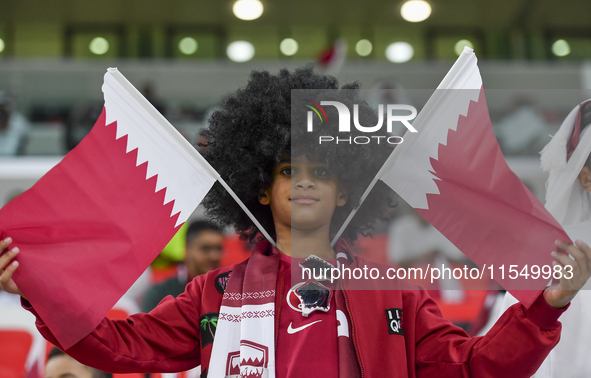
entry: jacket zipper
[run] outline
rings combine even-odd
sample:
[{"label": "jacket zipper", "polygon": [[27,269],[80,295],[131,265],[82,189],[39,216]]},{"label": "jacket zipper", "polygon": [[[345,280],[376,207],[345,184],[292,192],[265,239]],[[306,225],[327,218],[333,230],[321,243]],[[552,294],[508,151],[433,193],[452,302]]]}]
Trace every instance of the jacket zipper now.
[{"label": "jacket zipper", "polygon": [[342,289],[344,300],[345,298],[345,303],[347,311],[350,317],[352,338],[354,348],[359,365],[361,373],[361,377],[365,376],[364,375],[364,371],[358,348],[355,337],[355,328],[352,314],[351,313],[347,296],[343,281],[341,281],[343,285],[343,291]]},{"label": "jacket zipper", "polygon": [[275,326],[275,334],[274,341],[275,349],[275,353],[277,353],[277,348],[279,329],[279,320],[281,311],[283,296],[284,286],[285,284],[283,275],[280,274],[279,284],[277,290],[278,288],[278,293],[276,293],[276,299],[278,296],[279,300],[279,301],[276,300],[275,305],[276,303]]}]

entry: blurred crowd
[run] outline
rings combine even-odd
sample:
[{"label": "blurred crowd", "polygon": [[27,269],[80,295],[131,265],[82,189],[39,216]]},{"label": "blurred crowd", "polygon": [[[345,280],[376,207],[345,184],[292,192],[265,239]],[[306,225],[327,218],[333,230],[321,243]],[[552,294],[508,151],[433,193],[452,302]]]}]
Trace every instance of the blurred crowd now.
[{"label": "blurred crowd", "polygon": [[[88,134],[102,110],[102,102],[78,104],[59,108],[40,105],[33,106],[26,111],[18,110],[16,95],[8,91],[0,89],[0,156],[31,156],[64,155],[73,148]],[[506,156],[536,156],[558,128],[560,122],[566,114],[566,110],[543,108],[536,104],[536,100],[529,95],[515,95],[504,110],[491,110],[490,114],[495,134],[503,151]],[[215,108],[201,108],[197,105],[171,106],[156,96],[154,86],[148,82],[140,89],[144,95],[191,143],[195,143],[198,130],[206,124],[207,118]],[[393,78],[385,78],[374,83],[367,91],[367,101],[371,104],[394,103],[417,105],[408,92]],[[395,135],[402,135],[406,129],[400,125],[401,129],[392,130]]]},{"label": "blurred crowd", "polygon": [[[103,109],[103,102],[89,102],[57,107],[40,104],[32,106],[26,111],[19,111],[16,95],[10,91],[0,89],[0,156],[60,156],[64,155],[76,146],[90,131]],[[155,108],[174,124],[179,132],[188,140],[193,143],[197,132],[203,125],[207,110],[192,105],[174,106],[168,106],[156,96],[152,84],[146,83],[140,90]]]}]

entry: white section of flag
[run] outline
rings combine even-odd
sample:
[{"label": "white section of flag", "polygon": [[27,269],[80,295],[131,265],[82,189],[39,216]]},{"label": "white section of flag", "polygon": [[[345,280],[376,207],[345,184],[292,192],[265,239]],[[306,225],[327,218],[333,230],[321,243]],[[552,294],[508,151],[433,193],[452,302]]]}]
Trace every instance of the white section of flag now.
[{"label": "white section of flag", "polygon": [[117,139],[127,135],[127,152],[138,149],[137,165],[147,162],[147,179],[157,175],[156,192],[166,187],[164,205],[174,200],[171,216],[180,213],[176,223],[176,227],[186,221],[217,180],[236,201],[271,244],[275,245],[274,241],[250,211],[213,168],[195,149],[144,97],[116,68],[109,68],[104,77],[103,89],[105,104],[107,125],[117,121]]},{"label": "white section of flag", "polygon": [[[414,209],[428,209],[427,194],[440,194],[436,182],[437,177],[432,174],[431,158],[438,159],[439,144],[446,145],[449,129],[457,130],[458,120],[460,115],[466,116],[471,101],[477,101],[480,93],[482,82],[475,55],[472,49],[466,47],[413,123],[413,127],[417,129],[419,133],[406,133],[402,144],[398,145],[389,160],[384,166],[380,178],[410,204]],[[407,180],[401,180],[400,177],[413,177],[412,183]],[[396,159],[400,155],[405,155],[405,159]]]},{"label": "white section of flag", "polygon": [[[361,197],[360,206],[367,197],[378,180],[382,180],[402,197],[408,203],[415,209],[428,209],[427,194],[439,194],[439,190],[435,182],[438,178],[432,174],[433,168],[431,162],[431,158],[437,159],[439,144],[446,145],[448,134],[450,129],[456,130],[460,113],[465,116],[471,101],[477,101],[482,85],[482,81],[473,49],[465,47],[463,52],[446,75],[435,92],[429,99],[412,124],[418,132],[405,134],[403,143],[398,145],[390,155]],[[353,209],[333,239],[330,245],[334,246],[360,207]],[[453,98],[448,92],[453,91],[458,96],[466,98]],[[401,155],[406,157],[403,159],[396,158]]]},{"label": "white section of flag", "polygon": [[176,226],[186,221],[205,196],[219,176],[215,171],[195,149],[141,94],[116,68],[109,68],[104,77],[103,88],[106,113],[106,125],[117,122],[117,140],[127,134],[127,153],[137,148],[137,165],[147,162],[147,179],[157,175],[156,191],[166,188],[165,200],[163,205],[174,200],[171,216],[180,213],[177,221]]}]

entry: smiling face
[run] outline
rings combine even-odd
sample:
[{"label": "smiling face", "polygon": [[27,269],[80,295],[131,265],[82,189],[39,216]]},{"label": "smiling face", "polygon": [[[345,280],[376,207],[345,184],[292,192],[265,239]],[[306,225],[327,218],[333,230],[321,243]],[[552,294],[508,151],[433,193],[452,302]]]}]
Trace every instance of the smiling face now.
[{"label": "smiling face", "polygon": [[311,162],[304,155],[289,161],[282,162],[274,169],[274,181],[259,199],[261,204],[270,206],[273,215],[276,231],[283,228],[289,228],[297,230],[308,231],[324,230],[328,233],[333,212],[337,206],[343,206],[347,200],[347,196],[340,187],[338,180],[325,165]]}]

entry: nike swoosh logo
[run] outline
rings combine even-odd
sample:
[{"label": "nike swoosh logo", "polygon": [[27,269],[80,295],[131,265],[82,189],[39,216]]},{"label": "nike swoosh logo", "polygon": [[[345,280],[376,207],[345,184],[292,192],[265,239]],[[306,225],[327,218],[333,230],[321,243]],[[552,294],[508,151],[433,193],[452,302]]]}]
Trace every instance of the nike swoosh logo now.
[{"label": "nike swoosh logo", "polygon": [[292,328],[292,324],[290,321],[290,323],[287,330],[288,334],[294,334],[314,324],[322,321],[323,320],[319,320],[302,326],[297,328]]}]

